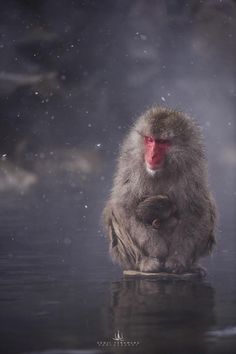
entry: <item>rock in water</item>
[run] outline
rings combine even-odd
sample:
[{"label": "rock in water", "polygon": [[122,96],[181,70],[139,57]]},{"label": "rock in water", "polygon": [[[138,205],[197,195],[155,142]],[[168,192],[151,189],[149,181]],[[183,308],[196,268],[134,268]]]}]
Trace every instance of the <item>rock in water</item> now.
[{"label": "rock in water", "polygon": [[150,278],[154,278],[158,280],[185,280],[183,281],[202,279],[205,275],[199,272],[193,273],[186,273],[178,274],[162,272],[156,273],[136,271],[137,270],[124,270],[122,274],[126,277],[135,277]]}]

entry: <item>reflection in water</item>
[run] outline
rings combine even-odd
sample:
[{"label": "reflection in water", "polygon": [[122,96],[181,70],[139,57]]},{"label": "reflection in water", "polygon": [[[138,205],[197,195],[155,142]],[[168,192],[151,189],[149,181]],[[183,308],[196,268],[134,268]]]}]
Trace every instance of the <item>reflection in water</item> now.
[{"label": "reflection in water", "polygon": [[210,335],[217,337],[222,337],[235,336],[236,334],[236,327],[232,327],[230,328],[226,328],[221,330],[217,330],[209,332]]},{"label": "reflection in water", "polygon": [[[214,307],[214,292],[211,286],[205,283],[199,282],[158,282],[154,280],[146,280],[139,279],[135,280],[126,280],[112,283],[111,288],[111,301],[109,310],[106,315],[107,326],[112,336],[118,330],[123,334],[126,341],[140,341],[140,345],[134,351],[144,352],[167,353],[165,352],[188,353],[204,353],[207,347],[207,343],[205,335],[209,328],[213,326],[215,322]],[[119,348],[120,352],[126,352],[127,349]]]}]

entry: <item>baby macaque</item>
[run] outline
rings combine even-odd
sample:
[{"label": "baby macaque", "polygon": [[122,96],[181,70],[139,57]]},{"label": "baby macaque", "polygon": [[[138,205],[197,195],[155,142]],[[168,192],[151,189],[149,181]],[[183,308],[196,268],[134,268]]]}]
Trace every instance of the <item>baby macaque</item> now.
[{"label": "baby macaque", "polygon": [[148,197],[138,204],[136,211],[136,215],[138,219],[144,224],[148,226],[149,225],[154,228],[159,229],[159,233],[162,231],[169,232],[170,235],[178,221],[176,209],[167,196],[158,195],[156,196]]}]

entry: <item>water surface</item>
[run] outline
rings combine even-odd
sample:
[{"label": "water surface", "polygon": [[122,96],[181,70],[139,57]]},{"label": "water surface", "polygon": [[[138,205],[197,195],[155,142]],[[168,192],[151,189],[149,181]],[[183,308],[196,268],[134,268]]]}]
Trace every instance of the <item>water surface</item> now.
[{"label": "water surface", "polygon": [[[150,279],[124,279],[120,270],[111,263],[107,254],[107,244],[99,224],[100,214],[104,200],[101,191],[96,193],[97,187],[92,182],[88,191],[76,189],[50,184],[48,182],[33,188],[28,194],[12,193],[2,194],[1,203],[1,276],[0,286],[1,318],[0,322],[1,354],[39,353],[117,353],[137,352],[162,353],[233,353],[236,343],[235,295],[236,291],[235,262],[235,243],[233,237],[233,225],[225,227],[224,235],[220,236],[218,249],[213,256],[204,262],[209,274],[205,281],[183,282],[163,282]],[[118,330],[123,337],[123,341],[114,341]]]}]

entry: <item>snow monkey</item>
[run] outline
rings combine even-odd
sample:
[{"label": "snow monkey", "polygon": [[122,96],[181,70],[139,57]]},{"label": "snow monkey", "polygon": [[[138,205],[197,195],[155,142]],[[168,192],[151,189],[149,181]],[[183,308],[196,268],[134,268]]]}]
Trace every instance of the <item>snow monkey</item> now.
[{"label": "snow monkey", "polygon": [[161,272],[182,273],[188,271],[201,271],[197,263],[199,258],[210,253],[215,243],[214,233],[216,214],[215,202],[208,188],[207,165],[200,129],[194,121],[182,112],[160,107],[153,107],[140,117],[129,132],[122,145],[112,191],[103,213],[105,228],[109,238],[109,248],[112,259],[124,269],[129,269],[147,272]]}]

